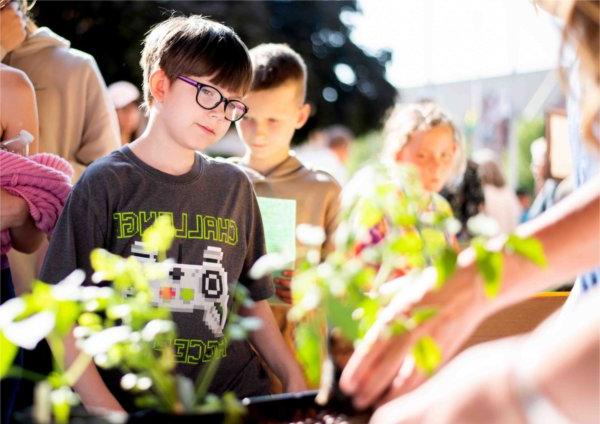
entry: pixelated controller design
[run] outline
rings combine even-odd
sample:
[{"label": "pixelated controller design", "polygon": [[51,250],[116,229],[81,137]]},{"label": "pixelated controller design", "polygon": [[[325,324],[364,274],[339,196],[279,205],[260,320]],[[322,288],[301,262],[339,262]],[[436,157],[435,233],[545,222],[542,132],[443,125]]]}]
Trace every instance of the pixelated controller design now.
[{"label": "pixelated controller design", "polygon": [[[222,265],[223,253],[219,247],[208,246],[203,253],[203,261],[201,265],[182,264],[178,263],[172,264],[167,281],[154,281],[150,282],[153,293],[153,304],[166,307],[177,312],[187,312],[191,313],[195,310],[202,310],[204,322],[217,338],[222,336],[228,313],[228,276]],[[157,262],[157,252],[146,252],[143,242],[136,241],[131,247],[131,253],[139,262]]]}]

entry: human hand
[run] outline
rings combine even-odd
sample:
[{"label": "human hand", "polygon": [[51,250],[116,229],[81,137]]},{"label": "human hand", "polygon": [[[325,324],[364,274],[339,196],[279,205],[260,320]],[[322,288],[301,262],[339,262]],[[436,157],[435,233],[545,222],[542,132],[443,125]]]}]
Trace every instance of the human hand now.
[{"label": "human hand", "polygon": [[26,37],[26,20],[18,6],[17,2],[11,2],[1,8],[0,13],[1,30],[0,31],[0,45],[5,53],[8,53],[15,49],[22,44]]},{"label": "human hand", "polygon": [[275,286],[276,290],[276,294],[280,299],[286,303],[290,304],[292,303],[291,286],[291,282],[293,275],[293,270],[283,270],[281,276],[274,279]]},{"label": "human hand", "polygon": [[1,188],[0,193],[0,205],[2,206],[0,209],[0,229],[2,230],[19,227],[25,225],[30,216],[29,208],[25,200],[19,196],[13,195]]},{"label": "human hand", "polygon": [[[412,356],[411,349],[419,339],[425,336],[431,336],[441,349],[442,363],[448,361],[457,351],[484,316],[484,307],[487,303],[479,284],[475,281],[477,274],[473,266],[469,265],[458,270],[454,276],[439,290],[431,291],[432,282],[423,280],[411,281],[410,291],[401,290],[382,312],[362,343],[358,346],[343,372],[340,382],[341,389],[352,397],[357,408],[364,408],[376,402],[382,402],[394,398],[419,386],[427,377],[424,373],[416,368]],[[437,308],[437,314],[412,330],[395,336],[389,336],[389,324],[399,316],[409,317],[417,308]]]},{"label": "human hand", "polygon": [[525,418],[521,415],[519,401],[510,383],[511,367],[514,363],[520,342],[519,337],[478,345],[462,353],[422,386],[410,393],[393,400],[379,407],[371,418],[371,424],[405,423],[429,423],[436,424],[470,422],[503,423],[523,423]]}]

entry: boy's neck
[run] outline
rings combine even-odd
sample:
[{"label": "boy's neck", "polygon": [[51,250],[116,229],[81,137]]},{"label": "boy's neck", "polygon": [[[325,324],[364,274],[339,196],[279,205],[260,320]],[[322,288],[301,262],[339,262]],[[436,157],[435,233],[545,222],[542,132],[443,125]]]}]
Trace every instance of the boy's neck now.
[{"label": "boy's neck", "polygon": [[272,155],[268,157],[257,157],[257,155],[253,155],[251,151],[248,148],[246,152],[242,159],[242,163],[263,175],[267,175],[274,169],[291,156],[289,150],[283,151],[276,155]]},{"label": "boy's neck", "polygon": [[192,169],[195,159],[195,152],[182,146],[173,140],[157,125],[151,121],[142,135],[137,139],[128,145],[135,155],[141,160],[150,166],[162,172],[176,176],[185,174]]}]

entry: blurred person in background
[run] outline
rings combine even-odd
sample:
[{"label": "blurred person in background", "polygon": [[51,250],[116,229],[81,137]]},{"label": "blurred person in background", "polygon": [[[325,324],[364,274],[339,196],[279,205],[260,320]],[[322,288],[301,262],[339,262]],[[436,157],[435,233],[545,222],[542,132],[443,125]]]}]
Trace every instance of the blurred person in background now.
[{"label": "blurred person in background", "polygon": [[522,213],[522,209],[518,199],[514,191],[507,185],[505,177],[498,163],[498,160],[493,152],[487,150],[475,152],[473,156],[478,165],[478,174],[482,184],[484,195],[483,213],[497,222],[501,233],[507,234],[513,231],[517,227]]},{"label": "blurred person in background", "polygon": [[547,141],[544,137],[540,137],[532,142],[530,149],[531,155],[531,170],[534,180],[536,195],[527,213],[527,219],[535,218],[564,198],[573,190],[573,182],[571,178],[567,178],[563,180],[558,180],[551,175]]},{"label": "blurred person in background", "polygon": [[519,188],[516,190],[516,194],[522,209],[522,213],[520,218],[519,223],[523,223],[528,219],[527,214],[529,208],[530,208],[532,200],[530,192],[524,188]]},{"label": "blurred person in background", "polygon": [[138,103],[140,96],[140,90],[133,84],[126,81],[118,81],[108,85],[108,92],[116,110],[119,126],[122,145],[128,144],[136,138],[137,134],[141,132],[140,129],[142,115]]},{"label": "blurred person in background", "polygon": [[450,203],[455,217],[461,222],[462,226],[460,232],[456,235],[460,244],[465,243],[469,241],[470,237],[467,227],[468,220],[481,212],[484,202],[484,195],[481,181],[478,172],[478,165],[472,160],[468,158],[465,170],[458,182],[451,182],[444,187],[440,194]]},{"label": "blurred person in background", "polygon": [[333,176],[341,186],[348,182],[349,176],[345,165],[349,156],[350,146],[354,138],[352,132],[345,127],[340,125],[337,125],[314,131],[310,134],[307,142],[296,149],[296,156],[304,163],[316,169],[324,171]]},{"label": "blurred person in background", "polygon": [[[46,27],[38,27],[27,15],[29,7],[27,0],[9,1],[2,0],[0,12],[0,43],[3,63],[23,71],[32,82],[35,89],[39,119],[39,151],[55,154],[68,160],[75,171],[74,182],[92,161],[109,153],[120,146],[117,118],[103,79],[92,56],[70,47],[70,42],[56,34]],[[9,259],[12,263],[13,277],[18,284],[24,286],[36,277],[47,247],[45,240],[38,251],[32,255],[26,256],[11,252]]]}]

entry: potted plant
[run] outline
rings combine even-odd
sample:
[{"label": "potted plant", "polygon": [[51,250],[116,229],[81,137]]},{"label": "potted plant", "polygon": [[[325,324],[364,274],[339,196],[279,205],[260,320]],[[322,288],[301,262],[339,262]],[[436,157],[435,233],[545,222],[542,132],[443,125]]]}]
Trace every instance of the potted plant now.
[{"label": "potted plant", "polygon": [[[297,322],[295,338],[299,358],[311,383],[321,382],[321,393],[302,401],[318,410],[319,404],[328,409],[352,414],[356,413],[336,388],[341,369],[351,354],[353,344],[361,342],[381,311],[396,297],[420,299],[428,290],[438,290],[455,270],[457,265],[457,247],[452,237],[460,231],[460,223],[454,218],[448,205],[439,197],[424,190],[414,169],[410,167],[377,165],[371,168],[368,185],[345,187],[339,226],[336,235],[336,250],[321,262],[318,251],[324,236],[322,229],[305,226],[298,227],[298,238],[311,249],[297,270],[292,283],[293,306],[288,317]],[[469,231],[475,235],[471,242],[487,296],[494,297],[501,288],[502,256],[499,249],[488,246],[487,239],[498,232],[497,223],[483,216],[476,216],[468,223]],[[434,338],[422,337],[411,349],[417,368],[431,375],[440,364],[442,356]],[[502,247],[524,256],[542,266],[546,263],[541,244],[533,239],[509,235]],[[436,308],[415,309],[410,316],[396,318],[389,323],[389,335],[410,331],[436,314]],[[270,272],[285,260],[270,254],[263,262],[261,271]]]},{"label": "potted plant", "polygon": [[[31,349],[44,338],[48,341],[53,357],[54,370],[36,385],[34,408],[27,420],[42,423],[51,422],[68,423],[79,398],[72,388],[90,362],[104,368],[118,368],[122,373],[121,386],[136,394],[136,402],[142,408],[154,411],[154,416],[169,415],[169,421],[184,420],[191,414],[204,414],[205,419],[212,417],[215,422],[239,422],[246,409],[231,392],[219,397],[207,392],[219,364],[217,360],[211,362],[195,382],[175,373],[175,357],[172,346],[167,341],[173,338],[176,330],[168,309],[152,306],[150,282],[166,278],[171,260],[166,259],[166,252],[176,232],[167,217],[161,217],[142,236],[145,248],[158,254],[158,263],[142,263],[131,257],[125,259],[99,248],[91,252],[91,263],[95,272],[91,280],[98,285],[84,285],[85,273],[77,270],[55,286],[38,281],[34,282],[31,291],[0,306],[0,377],[11,375],[11,365],[19,347]],[[243,318],[235,313],[240,305],[251,306],[252,302],[239,284],[235,293],[234,307],[229,316],[224,335],[226,341],[244,338],[261,324],[255,319]],[[63,340],[72,331],[81,352],[67,368]],[[142,421],[152,415],[148,413],[130,417],[112,414],[102,417],[85,416],[87,421],[111,422]],[[111,282],[109,286],[98,283]]]}]

